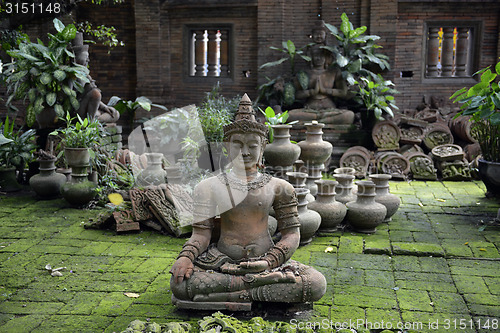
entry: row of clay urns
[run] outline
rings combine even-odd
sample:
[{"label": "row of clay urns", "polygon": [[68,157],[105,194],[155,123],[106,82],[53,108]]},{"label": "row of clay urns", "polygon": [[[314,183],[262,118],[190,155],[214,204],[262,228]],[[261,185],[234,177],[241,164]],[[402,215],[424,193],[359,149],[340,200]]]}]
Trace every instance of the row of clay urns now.
[{"label": "row of clay urns", "polygon": [[376,194],[375,201],[385,206],[387,210],[387,213],[385,217],[384,222],[389,222],[392,220],[392,216],[395,214],[399,207],[401,202],[399,197],[389,192],[389,181],[393,176],[386,174],[370,174],[369,176],[371,181],[375,182],[375,188]]},{"label": "row of clay urns", "polygon": [[356,182],[358,187],[357,200],[346,203],[347,210],[346,220],[356,231],[364,233],[374,233],[378,225],[383,222],[387,214],[387,210],[385,206],[375,201],[376,194],[375,189],[375,183],[371,181],[365,180]]},{"label": "row of clay urns", "polygon": [[389,222],[399,207],[400,203],[400,199],[396,196],[389,193],[389,186],[388,182],[391,176],[384,174],[372,174],[369,181],[359,181],[355,183],[358,185],[357,200],[346,203],[348,210],[346,217],[349,224],[355,229],[360,232],[370,233],[375,232],[376,226],[383,222]]},{"label": "row of clay urns", "polygon": [[336,195],[335,191],[339,181],[321,179],[316,181],[318,189],[316,200],[308,205],[308,208],[319,213],[321,217],[321,224],[319,230],[326,232],[334,232],[337,230],[337,226],[344,220],[347,211],[346,207],[343,203],[336,201]]},{"label": "row of clay urns", "polygon": [[312,240],[316,232],[319,228],[321,224],[321,217],[319,213],[315,211],[308,208],[308,202],[306,196],[310,194],[310,190],[306,188],[297,188],[295,189],[298,201],[298,205],[297,208],[298,212],[298,216],[300,223],[300,246],[304,245],[309,244]]},{"label": "row of clay urns", "polygon": [[[301,149],[299,145],[295,144],[290,141],[290,130],[292,125],[281,124],[279,125],[273,125],[272,127],[274,135],[273,136],[273,142],[265,146],[264,155],[266,165],[271,172],[275,173],[291,171],[293,170],[293,165],[299,157],[301,153]],[[275,176],[279,176],[279,174]]]}]

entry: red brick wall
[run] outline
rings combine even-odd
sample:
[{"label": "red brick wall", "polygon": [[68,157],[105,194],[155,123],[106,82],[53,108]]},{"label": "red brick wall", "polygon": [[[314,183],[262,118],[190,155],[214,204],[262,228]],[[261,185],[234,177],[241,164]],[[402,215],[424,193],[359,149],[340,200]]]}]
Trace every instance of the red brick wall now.
[{"label": "red brick wall", "polygon": [[[125,46],[118,46],[109,52],[109,48],[100,44],[90,44],[89,50],[90,54],[90,74],[102,92],[103,102],[107,103],[111,96],[116,95],[125,99],[135,99],[136,75],[136,46],[135,31],[134,8],[134,1],[131,0],[119,5],[106,5],[96,6],[81,1],[79,9],[76,13],[76,22],[84,21],[88,21],[92,23],[94,27],[100,25],[113,26],[116,28],[117,38],[125,43]],[[84,39],[91,39],[91,36],[85,36]]]},{"label": "red brick wall", "polygon": [[[292,40],[298,48],[307,44],[315,22],[320,17],[330,24],[340,27],[340,15],[345,12],[355,27],[367,24],[369,33],[381,36],[379,44],[383,46],[382,52],[390,57],[391,71],[384,73],[385,77],[394,81],[401,94],[397,96],[397,103],[402,109],[413,108],[421,102],[423,96],[435,95],[448,96],[464,84],[429,84],[422,81],[422,54],[424,21],[434,19],[482,20],[483,24],[481,49],[479,63],[481,67],[495,63],[500,52],[499,33],[499,18],[500,4],[495,0],[448,0],[444,1],[416,0],[339,0],[334,1],[312,0],[308,1],[290,0],[217,0],[186,1],[182,0],[128,0],[125,4],[112,6],[94,6],[81,3],[81,10],[75,14],[77,20],[88,19],[99,24],[113,25],[117,28],[118,38],[126,43],[126,47],[118,47],[109,54],[106,47],[91,45],[91,74],[103,92],[105,102],[114,94],[130,100],[143,95],[169,107],[198,103],[212,87],[216,80],[204,78],[194,80],[186,78],[182,71],[185,54],[182,39],[184,25],[195,23],[224,23],[233,25],[235,47],[233,79],[222,81],[222,93],[228,97],[247,92],[252,99],[257,98],[257,86],[267,81],[265,76],[273,77],[289,71],[289,63],[271,69],[259,70],[260,65],[280,58],[283,54],[269,49],[270,46],[280,46],[282,41]],[[413,71],[412,78],[400,78],[401,71]],[[32,31],[32,35],[46,34],[46,27]],[[306,63],[298,58],[297,69],[303,69]],[[242,72],[248,70],[252,73],[247,79]],[[0,104],[0,113],[6,109]]]},{"label": "red brick wall", "polygon": [[[161,65],[155,68],[160,71],[162,89],[162,100],[169,106],[183,106],[201,101],[217,82],[220,81],[223,95],[230,97],[247,92],[252,99],[256,98],[257,72],[257,30],[256,7],[251,4],[244,5],[221,7],[208,7],[186,8],[182,6],[171,6],[165,5],[160,8],[161,15],[160,20],[161,31],[159,44]],[[214,24],[232,24],[232,39],[234,45],[232,78],[198,77],[188,77],[185,72],[184,64],[188,54],[184,42],[185,26],[191,24]],[[138,67],[148,66],[152,64],[138,62]],[[244,77],[243,71],[251,71],[250,77]]]}]

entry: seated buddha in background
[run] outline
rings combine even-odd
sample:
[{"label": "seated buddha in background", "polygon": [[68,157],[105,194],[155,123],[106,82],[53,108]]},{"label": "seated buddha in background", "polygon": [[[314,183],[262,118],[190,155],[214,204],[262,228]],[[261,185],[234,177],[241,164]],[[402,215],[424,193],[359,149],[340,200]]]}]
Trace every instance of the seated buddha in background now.
[{"label": "seated buddha in background", "polygon": [[[301,100],[305,100],[304,108],[291,110],[289,120],[309,121],[316,120],[321,123],[334,124],[352,124],[354,121],[354,112],[346,109],[338,109],[334,100],[350,98],[346,83],[339,68],[330,66],[328,62],[328,52],[319,46],[324,45],[319,36],[325,36],[324,27],[320,25],[313,30],[313,37],[316,44],[310,48],[311,62],[311,69],[306,72],[307,78],[307,87],[300,83],[298,78],[295,79],[296,95],[296,99]],[[321,30],[324,33],[320,34]]]}]

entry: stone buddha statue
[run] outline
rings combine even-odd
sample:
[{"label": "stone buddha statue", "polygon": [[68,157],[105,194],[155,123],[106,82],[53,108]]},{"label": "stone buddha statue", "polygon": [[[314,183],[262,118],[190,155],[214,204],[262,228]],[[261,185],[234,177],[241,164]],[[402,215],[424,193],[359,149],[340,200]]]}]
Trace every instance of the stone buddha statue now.
[{"label": "stone buddha statue", "polygon": [[[101,91],[97,86],[94,79],[88,75],[89,82],[85,84],[83,93],[79,94],[78,98],[80,106],[77,112],[82,118],[88,117],[91,118],[96,118],[103,123],[116,123],[120,117],[120,113],[114,108],[105,104],[101,101],[102,97]],[[89,56],[88,45],[83,45],[83,36],[75,38],[73,49],[75,52],[75,62],[86,67],[89,62]]]},{"label": "stone buddha statue", "polygon": [[[170,271],[172,275],[170,285],[173,293],[172,300],[176,307],[190,309],[205,309],[250,310],[252,302],[273,302],[302,303],[318,301],[326,292],[326,279],[317,270],[290,259],[299,244],[300,236],[296,197],[294,189],[288,182],[259,172],[258,168],[267,139],[267,125],[256,122],[250,99],[246,94],[241,99],[235,121],[224,127],[225,138],[231,163],[229,167],[216,176],[201,181],[194,189],[194,219],[192,236],[184,245]],[[282,238],[275,244],[268,230],[268,217],[272,207],[275,212]],[[220,216],[220,236],[215,242],[211,242],[216,223],[216,216]]]},{"label": "stone buddha statue", "polygon": [[312,38],[315,43],[310,49],[311,63],[311,68],[306,72],[307,78],[307,86],[303,86],[296,77],[295,81],[296,93],[296,98],[300,100],[305,100],[304,108],[291,110],[289,112],[289,120],[309,121],[316,120],[321,123],[334,124],[352,124],[354,120],[354,112],[346,109],[339,109],[336,107],[335,100],[340,99],[348,99],[350,98],[346,83],[339,68],[330,65],[331,59],[330,54],[320,46],[326,45],[326,33],[323,21],[320,21],[313,30]]}]

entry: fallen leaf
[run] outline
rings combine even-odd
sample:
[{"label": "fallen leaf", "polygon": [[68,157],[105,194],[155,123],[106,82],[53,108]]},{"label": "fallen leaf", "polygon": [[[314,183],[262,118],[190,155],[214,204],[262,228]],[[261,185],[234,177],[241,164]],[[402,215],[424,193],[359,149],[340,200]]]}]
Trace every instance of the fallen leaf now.
[{"label": "fallen leaf", "polygon": [[334,248],[332,246],[328,246],[325,250],[324,252],[326,253],[330,253],[334,251]]},{"label": "fallen leaf", "polygon": [[470,242],[465,242],[464,245],[468,245],[469,243]]},{"label": "fallen leaf", "polygon": [[481,251],[486,251],[486,249],[482,248],[478,249]]},{"label": "fallen leaf", "polygon": [[140,294],[129,292],[125,292],[124,295],[130,298],[136,298],[140,297]]},{"label": "fallen leaf", "polygon": [[417,204],[421,207],[423,207],[423,204],[420,202]]},{"label": "fallen leaf", "polygon": [[52,270],[52,268],[50,264],[47,264],[45,267],[45,269],[50,270]]},{"label": "fallen leaf", "polygon": [[435,200],[442,202],[446,202],[446,200],[444,199],[439,198]]},{"label": "fallen leaf", "polygon": [[124,200],[121,194],[117,193],[112,193],[108,195],[108,198],[111,203],[117,206],[121,204]]}]

